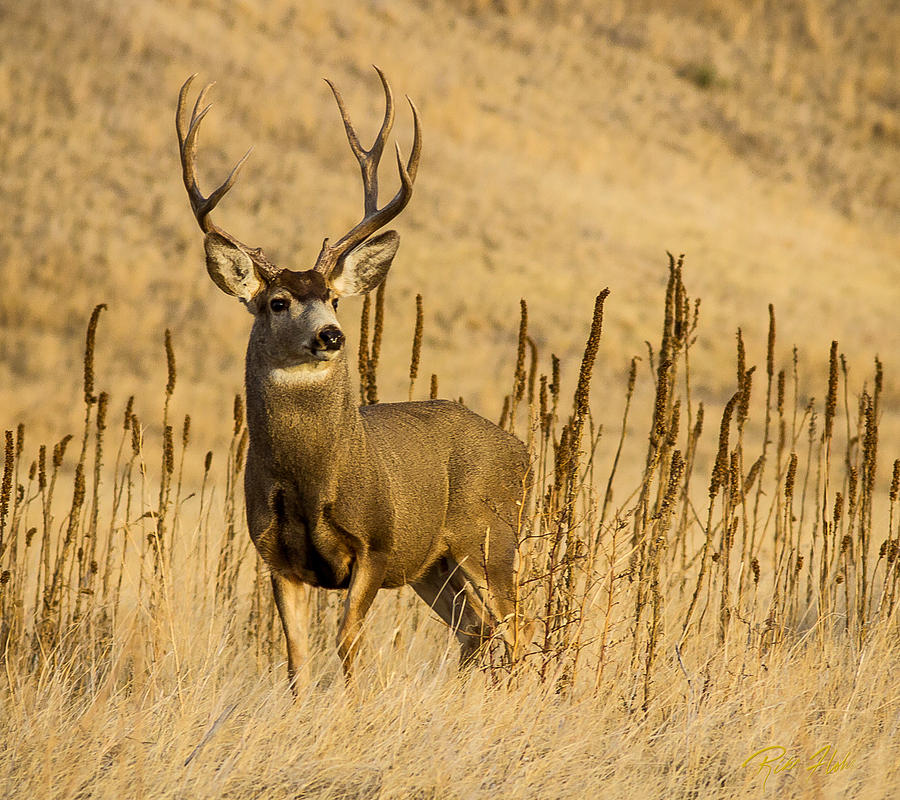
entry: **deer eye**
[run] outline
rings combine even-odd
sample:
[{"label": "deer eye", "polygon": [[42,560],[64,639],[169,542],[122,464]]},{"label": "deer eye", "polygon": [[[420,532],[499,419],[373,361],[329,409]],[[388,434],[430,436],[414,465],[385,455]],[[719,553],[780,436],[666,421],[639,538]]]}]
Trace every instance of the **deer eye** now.
[{"label": "deer eye", "polygon": [[272,311],[277,312],[281,312],[287,309],[289,304],[287,298],[276,297],[271,300],[269,305]]},{"label": "deer eye", "polygon": [[338,306],[338,302],[339,298],[336,297],[332,298],[331,303],[333,307],[334,310],[337,310]]}]

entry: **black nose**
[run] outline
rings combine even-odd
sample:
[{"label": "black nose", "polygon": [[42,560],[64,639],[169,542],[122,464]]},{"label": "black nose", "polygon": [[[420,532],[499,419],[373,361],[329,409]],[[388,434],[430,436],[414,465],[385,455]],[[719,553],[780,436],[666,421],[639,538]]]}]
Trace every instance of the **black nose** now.
[{"label": "black nose", "polygon": [[331,325],[325,327],[318,332],[317,340],[321,345],[321,349],[332,351],[340,349],[343,345],[345,338],[343,332],[337,326]]}]

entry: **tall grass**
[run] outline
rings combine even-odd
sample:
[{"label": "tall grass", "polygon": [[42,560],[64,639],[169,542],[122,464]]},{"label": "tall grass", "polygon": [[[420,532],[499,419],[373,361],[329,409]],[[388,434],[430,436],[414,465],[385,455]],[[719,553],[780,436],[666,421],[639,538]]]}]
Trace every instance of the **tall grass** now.
[{"label": "tall grass", "polygon": [[[714,719],[734,691],[752,708],[765,674],[789,675],[795,662],[830,665],[844,676],[860,675],[865,654],[896,652],[899,458],[888,480],[879,481],[879,408],[883,379],[880,362],[862,386],[853,386],[837,343],[832,344],[820,402],[802,396],[798,350],[780,367],[774,309],[770,308],[763,394],[742,335],[737,331],[734,390],[713,424],[691,376],[701,308],[684,287],[682,259],[670,257],[659,342],[648,346],[647,371],[632,357],[623,387],[592,400],[592,367],[601,353],[606,290],[597,296],[580,366],[545,358],[528,334],[528,308],[523,299],[512,380],[500,423],[528,443],[532,461],[530,503],[522,509],[517,596],[530,630],[510,619],[512,638],[525,645],[515,660],[497,640],[462,684],[454,683],[445,632],[432,624],[411,594],[379,599],[370,626],[372,696],[345,697],[331,645],[340,609],[338,593],[317,592],[312,603],[314,680],[301,703],[304,731],[315,731],[328,715],[354,729],[354,702],[372,730],[398,733],[408,702],[447,703],[464,716],[468,691],[480,697],[486,721],[465,724],[468,737],[482,724],[511,725],[495,704],[533,705],[551,718],[555,707],[591,709],[609,736],[640,736],[640,747],[652,749],[653,737],[672,737],[672,722],[689,723],[712,741],[697,719]],[[144,755],[164,774],[140,778],[151,792],[205,794],[201,751],[216,751],[216,786],[236,796],[283,796],[297,791],[298,772],[287,778],[258,750],[263,778],[248,784],[218,771],[239,761],[240,745],[220,731],[246,694],[265,718],[292,714],[283,684],[283,646],[264,567],[246,537],[240,477],[247,439],[241,396],[235,397],[232,439],[220,474],[207,451],[199,487],[183,485],[184,463],[192,458],[189,416],[178,431],[169,418],[169,401],[176,389],[175,351],[168,332],[164,342],[168,369],[160,442],[149,443],[137,414],[143,398],[128,398],[114,427],[109,394],[95,391],[93,353],[103,306],[96,306],[88,324],[84,363],[84,425],[78,436],[28,449],[25,427],[6,431],[0,498],[0,632],[6,748],[17,749],[41,710],[53,707],[61,726],[100,703],[121,720],[153,698],[174,717],[184,717],[207,684],[232,698],[194,744],[186,748],[196,722],[171,734],[186,751]],[[337,762],[304,775],[307,796],[401,796],[427,783],[439,795],[452,794],[450,781],[410,768],[389,778],[381,761],[373,774]],[[737,757],[770,744],[765,730],[744,727],[743,750],[729,749],[730,768],[700,755],[652,796],[737,795],[737,789],[760,789]],[[359,358],[362,402],[378,402],[377,365],[385,324],[383,289],[363,311]],[[66,768],[33,755],[5,768],[9,790],[55,783],[48,775]],[[81,796],[112,794],[123,777],[106,764]],[[418,297],[408,395],[414,396],[425,317]],[[653,397],[643,420],[633,421],[635,386],[647,380]],[[504,758],[555,764],[552,748],[536,756],[508,743]],[[634,482],[620,475],[621,456],[631,450],[642,469]],[[501,794],[522,786],[518,771],[495,778]],[[829,728],[828,736],[860,730],[847,723],[852,694],[842,723]],[[423,652],[435,667],[425,682],[415,657]],[[572,398],[561,395],[566,370],[577,374]],[[861,782],[831,776],[852,795],[859,796]],[[102,757],[115,760],[128,747],[119,741]],[[792,743],[802,747],[819,729],[812,727]],[[807,783],[784,783],[780,788],[804,793]],[[249,688],[262,677],[268,694]],[[219,734],[226,751],[207,743]],[[249,720],[241,741],[253,740]]]}]

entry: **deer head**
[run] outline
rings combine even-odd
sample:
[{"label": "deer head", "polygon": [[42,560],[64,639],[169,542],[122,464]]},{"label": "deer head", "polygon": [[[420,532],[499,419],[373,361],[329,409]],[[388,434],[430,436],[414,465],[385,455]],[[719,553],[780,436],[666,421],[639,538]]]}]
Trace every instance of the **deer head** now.
[{"label": "deer head", "polygon": [[176,120],[184,182],[195,218],[205,235],[204,242],[208,274],[220,289],[242,301],[255,318],[253,335],[272,368],[319,368],[339,356],[346,340],[335,313],[339,297],[369,293],[385,278],[399,245],[399,235],[393,230],[377,233],[404,209],[411,197],[421,149],[421,134],[417,109],[408,97],[414,121],[414,141],[408,161],[404,165],[399,146],[395,145],[401,187],[390,201],[378,209],[378,166],[394,120],[393,96],[384,72],[375,67],[384,89],[386,109],[381,127],[371,148],[364,150],[349,119],[341,94],[331,81],[327,81],[336,99],[350,146],[360,166],[364,191],[363,219],[332,245],[325,238],[313,269],[298,271],[283,269],[270,262],[259,248],[251,248],[214,224],[209,216],[225,194],[230,190],[250,153],[249,149],[220,186],[205,198],[198,187],[195,162],[200,125],[212,106],[205,101],[213,84],[207,85],[199,94],[188,119],[187,97],[195,75],[188,78],[180,90]]}]

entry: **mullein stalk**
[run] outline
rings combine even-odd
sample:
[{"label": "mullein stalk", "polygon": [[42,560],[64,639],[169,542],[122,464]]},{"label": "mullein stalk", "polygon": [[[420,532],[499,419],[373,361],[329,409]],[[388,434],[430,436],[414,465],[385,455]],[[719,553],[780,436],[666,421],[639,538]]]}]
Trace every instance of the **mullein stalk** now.
[{"label": "mullein stalk", "polygon": [[424,323],[423,299],[421,294],[416,294],[416,319],[413,340],[410,362],[408,399],[411,401],[413,397],[414,384],[418,375],[421,353]]}]

